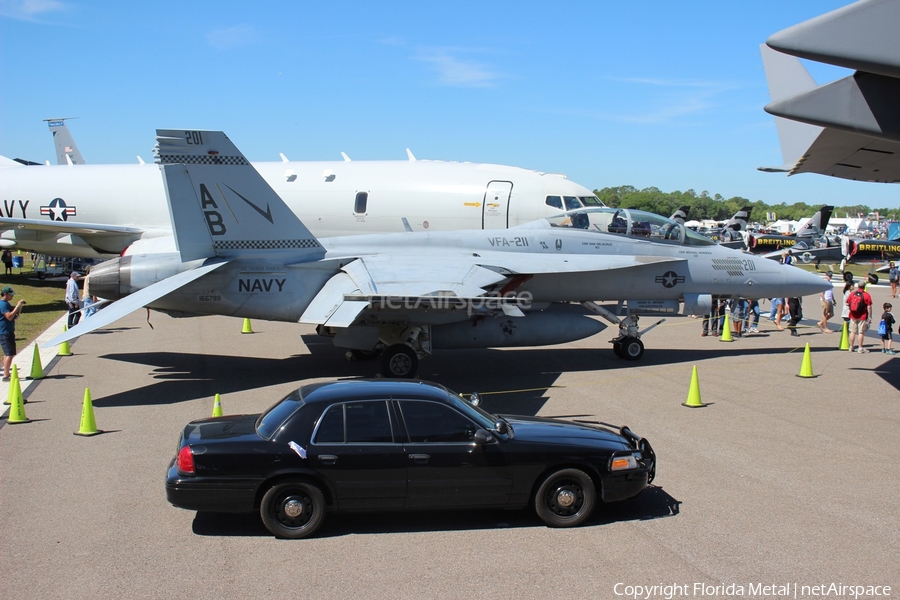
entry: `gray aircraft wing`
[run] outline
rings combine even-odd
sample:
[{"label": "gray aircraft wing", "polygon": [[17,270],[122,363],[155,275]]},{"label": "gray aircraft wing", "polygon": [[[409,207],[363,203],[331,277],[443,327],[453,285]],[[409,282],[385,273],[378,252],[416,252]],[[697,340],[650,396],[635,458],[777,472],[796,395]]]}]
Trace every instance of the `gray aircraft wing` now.
[{"label": "gray aircraft wing", "polygon": [[[775,116],[784,159],[782,167],[759,167],[766,172],[819,173],[847,179],[889,183],[900,182],[900,120],[897,116],[896,99],[900,93],[900,40],[895,34],[896,23],[900,21],[900,3],[890,0],[863,0],[771,35],[761,50],[772,102],[764,109]],[[796,57],[813,60],[857,70],[852,76],[818,87]]]}]

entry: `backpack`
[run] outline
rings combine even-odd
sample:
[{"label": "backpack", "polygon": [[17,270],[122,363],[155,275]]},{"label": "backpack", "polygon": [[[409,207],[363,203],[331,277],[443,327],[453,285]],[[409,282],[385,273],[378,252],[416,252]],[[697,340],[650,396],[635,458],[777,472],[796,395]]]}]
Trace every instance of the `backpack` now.
[{"label": "backpack", "polygon": [[879,324],[878,330],[878,334],[883,336],[888,334],[887,333],[887,324],[885,320],[886,319],[882,319]]},{"label": "backpack", "polygon": [[853,292],[850,296],[848,300],[848,305],[851,312],[858,314],[864,310],[865,310],[864,297],[861,291],[858,290]]}]

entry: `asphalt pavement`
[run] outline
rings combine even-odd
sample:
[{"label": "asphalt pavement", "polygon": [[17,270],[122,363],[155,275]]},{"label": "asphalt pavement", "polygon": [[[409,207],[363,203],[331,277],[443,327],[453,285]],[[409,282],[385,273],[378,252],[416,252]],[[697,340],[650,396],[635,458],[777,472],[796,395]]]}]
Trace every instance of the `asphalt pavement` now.
[{"label": "asphalt pavement", "polygon": [[[375,375],[378,361],[347,362],[343,353],[302,325],[253,321],[254,334],[242,334],[242,320],[217,317],[175,319],[142,311],[72,343],[73,356],[46,359],[44,378],[25,388],[27,423],[0,426],[0,594],[5,598],[342,598],[477,598],[782,597],[825,597],[818,585],[891,586],[890,596],[900,595],[900,521],[896,498],[900,483],[900,359],[881,354],[874,331],[868,336],[869,355],[838,351],[840,336],[817,333],[818,298],[804,300],[805,324],[798,339],[762,320],[761,333],[725,342],[701,335],[701,320],[674,316],[645,336],[646,354],[637,364],[615,358],[608,342],[612,328],[584,341],[556,347],[438,352],[421,363],[420,376],[462,392],[481,391],[487,410],[624,424],[651,440],[660,461],[655,484],[633,500],[599,508],[585,527],[550,530],[527,510],[331,515],[317,538],[294,541],[273,539],[254,515],[215,515],[178,509],[165,502],[164,475],[185,422],[211,415],[214,395],[220,393],[225,414],[259,412],[304,381]],[[100,436],[77,437],[86,388],[90,391]],[[684,408],[694,365],[697,370],[703,408]],[[807,342],[814,378],[798,378]],[[890,294],[884,285],[871,291],[878,311]]]}]

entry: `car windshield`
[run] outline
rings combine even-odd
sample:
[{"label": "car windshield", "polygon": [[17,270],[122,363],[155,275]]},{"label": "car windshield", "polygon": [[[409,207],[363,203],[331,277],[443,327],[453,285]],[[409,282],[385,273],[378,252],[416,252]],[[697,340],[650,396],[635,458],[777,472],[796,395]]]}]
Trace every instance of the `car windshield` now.
[{"label": "car windshield", "polygon": [[673,220],[655,214],[637,210],[600,207],[567,212],[547,219],[551,226],[579,229],[600,233],[618,235],[677,245],[687,245],[702,246],[713,245],[715,242],[686,228]]},{"label": "car windshield", "polygon": [[494,429],[496,424],[500,418],[466,401],[459,395],[450,391],[450,398],[456,408],[478,423],[482,427],[489,430]]},{"label": "car windshield", "polygon": [[299,390],[295,390],[271,407],[259,417],[256,424],[256,428],[258,435],[265,439],[271,439],[276,432],[282,427],[286,420],[305,404]]}]

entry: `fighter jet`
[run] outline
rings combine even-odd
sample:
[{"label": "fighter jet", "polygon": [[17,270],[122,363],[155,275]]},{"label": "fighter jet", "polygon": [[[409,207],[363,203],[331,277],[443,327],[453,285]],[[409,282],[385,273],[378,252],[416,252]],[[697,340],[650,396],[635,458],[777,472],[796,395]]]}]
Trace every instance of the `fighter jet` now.
[{"label": "fighter jet", "polygon": [[782,235],[776,234],[750,233],[748,240],[748,250],[757,253],[770,253],[797,246],[798,251],[816,247],[825,247],[829,245],[840,245],[836,238],[832,240],[825,238],[825,232],[833,211],[834,206],[823,206],[811,217],[804,222],[794,234]]},{"label": "fighter jet", "polygon": [[[422,160],[409,155],[409,160],[375,161],[290,161],[255,163],[255,167],[317,237],[387,232],[506,228],[567,210],[603,204],[592,191],[560,175],[502,165]],[[27,250],[49,255],[99,259],[119,255],[136,242],[172,235],[159,168],[151,164],[28,166],[0,158],[0,247]]]},{"label": "fighter jet", "polygon": [[[49,343],[55,345],[106,325],[143,306],[182,316],[212,314],[314,324],[340,348],[381,353],[383,374],[396,377],[414,376],[419,360],[436,349],[544,345],[584,338],[603,328],[591,317],[566,311],[567,303],[579,302],[620,325],[620,335],[612,341],[617,354],[635,360],[644,353],[636,318],[641,309],[675,307],[683,300],[687,313],[708,313],[714,296],[770,297],[807,295],[827,288],[820,278],[804,271],[722,247],[666,218],[638,211],[602,208],[570,212],[508,229],[366,235],[319,239],[297,218],[223,132],[214,131],[157,130],[157,161],[162,172],[172,221],[174,251],[127,255],[98,265],[91,272],[91,292],[115,302]],[[595,301],[628,301],[628,315],[621,320]]]}]

